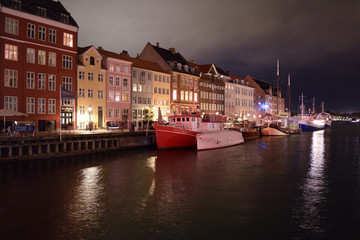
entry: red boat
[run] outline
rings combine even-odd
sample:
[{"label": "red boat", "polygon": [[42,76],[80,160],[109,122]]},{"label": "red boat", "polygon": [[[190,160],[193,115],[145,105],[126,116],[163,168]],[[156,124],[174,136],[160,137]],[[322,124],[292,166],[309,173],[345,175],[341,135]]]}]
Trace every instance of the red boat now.
[{"label": "red boat", "polygon": [[221,116],[213,115],[205,115],[203,119],[198,115],[179,115],[169,116],[169,124],[160,124],[156,121],[154,124],[157,146],[159,149],[170,148],[190,147],[194,147],[197,145],[196,140],[196,135],[199,133],[218,130],[223,130],[223,124],[227,118]]}]

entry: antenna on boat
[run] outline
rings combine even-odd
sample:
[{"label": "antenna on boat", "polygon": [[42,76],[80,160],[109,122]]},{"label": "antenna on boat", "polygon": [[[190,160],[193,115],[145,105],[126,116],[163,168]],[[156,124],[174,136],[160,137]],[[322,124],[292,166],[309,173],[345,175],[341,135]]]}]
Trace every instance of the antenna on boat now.
[{"label": "antenna on boat", "polygon": [[322,113],[324,113],[324,101],[321,102],[322,108]]},{"label": "antenna on boat", "polygon": [[277,99],[276,97],[277,101],[277,115],[279,115],[279,59],[277,59],[277,77],[276,75],[277,81]]},{"label": "antenna on boat", "polygon": [[290,119],[291,115],[291,112],[290,107],[291,103],[290,96],[290,74],[288,74],[288,102],[289,100],[288,105],[288,116]]}]

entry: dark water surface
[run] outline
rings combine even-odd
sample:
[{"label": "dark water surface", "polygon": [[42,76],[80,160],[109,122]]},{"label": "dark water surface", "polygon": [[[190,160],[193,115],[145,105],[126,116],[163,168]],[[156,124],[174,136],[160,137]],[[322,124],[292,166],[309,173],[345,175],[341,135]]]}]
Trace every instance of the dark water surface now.
[{"label": "dark water surface", "polygon": [[43,161],[32,164],[0,165],[0,239],[191,239],[360,239],[360,125],[336,123],[331,129],[314,132],[305,132],[300,135],[281,137],[262,137],[231,148],[198,152],[194,150],[176,150],[158,151],[154,148]]}]

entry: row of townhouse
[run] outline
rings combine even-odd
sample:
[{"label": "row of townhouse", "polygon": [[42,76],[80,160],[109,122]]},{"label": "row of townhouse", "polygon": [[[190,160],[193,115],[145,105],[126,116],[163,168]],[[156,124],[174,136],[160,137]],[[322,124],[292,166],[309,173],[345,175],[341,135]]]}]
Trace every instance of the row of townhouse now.
[{"label": "row of townhouse", "polygon": [[156,44],[147,43],[140,55],[135,58],[130,57],[126,51],[116,53],[92,46],[84,47],[77,47],[78,25],[61,3],[48,0],[0,0],[1,27],[0,32],[1,53],[2,58],[0,69],[2,73],[0,92],[0,106],[28,114],[23,120],[33,123],[39,131],[73,127],[79,129],[84,129],[91,125],[96,128],[115,127],[130,127],[132,123],[142,128],[147,119],[158,120],[161,116],[165,121],[170,114],[199,111],[203,114],[213,114],[226,115],[230,121],[237,120],[255,120],[277,110],[277,100],[280,105],[280,111],[284,111],[284,99],[273,95],[278,91],[267,82],[248,76],[244,79],[232,75],[214,64],[198,64],[194,61],[189,62],[174,48],[165,49]]}]

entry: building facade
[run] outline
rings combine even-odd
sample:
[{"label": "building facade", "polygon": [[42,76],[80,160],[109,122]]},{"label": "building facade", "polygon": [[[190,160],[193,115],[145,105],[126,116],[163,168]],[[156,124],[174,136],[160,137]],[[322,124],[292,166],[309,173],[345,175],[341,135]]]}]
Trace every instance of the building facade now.
[{"label": "building facade", "polygon": [[171,74],[170,85],[170,113],[192,112],[198,107],[199,103],[199,76],[195,70],[186,60],[180,53],[175,51],[175,48],[165,49],[160,47],[158,42],[155,47],[148,42],[139,56],[139,58],[145,60],[155,62],[167,73]]},{"label": "building facade", "polygon": [[96,50],[101,54],[102,58],[102,63],[105,67],[107,69],[106,74],[106,124],[107,127],[115,127],[126,128],[130,127],[131,117],[131,85],[132,87],[131,76],[132,61],[126,52],[119,54],[113,52],[107,51],[100,47]]},{"label": "building facade", "polygon": [[[75,99],[68,96],[76,96],[76,65],[78,25],[60,2],[26,0],[22,1],[14,0],[9,1],[1,0],[0,15],[1,22],[0,35],[0,51],[1,61],[0,70],[1,74],[0,83],[0,107],[26,113],[28,116],[21,119],[35,125],[36,130],[42,131],[60,128],[60,120],[63,126],[70,127],[74,125],[76,108]],[[61,86],[67,93],[67,99],[60,100]],[[9,117],[8,121],[16,118]]]},{"label": "building facade", "polygon": [[160,109],[163,119],[166,120],[169,114],[170,106],[170,79],[171,75],[167,73],[156,63],[134,58],[132,68],[132,120],[138,128],[145,128],[145,122],[148,120],[158,121],[158,110]]},{"label": "building facade", "polygon": [[78,72],[77,77],[77,129],[99,128],[103,128],[107,125],[105,124],[106,110],[106,69],[102,67],[102,57],[101,55],[94,46],[90,46],[82,48],[78,48],[77,68]]}]

